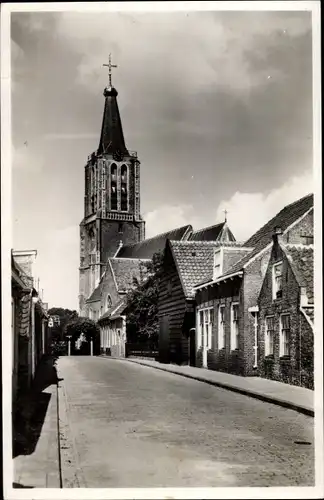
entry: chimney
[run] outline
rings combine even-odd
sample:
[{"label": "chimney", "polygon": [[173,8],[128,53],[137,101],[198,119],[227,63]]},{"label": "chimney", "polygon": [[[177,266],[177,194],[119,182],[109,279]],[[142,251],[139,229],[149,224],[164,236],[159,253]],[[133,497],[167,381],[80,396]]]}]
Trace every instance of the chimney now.
[{"label": "chimney", "polygon": [[273,231],[272,240],[273,238],[273,244],[276,245],[280,245],[283,241],[283,233],[281,228],[282,227],[276,226]]}]

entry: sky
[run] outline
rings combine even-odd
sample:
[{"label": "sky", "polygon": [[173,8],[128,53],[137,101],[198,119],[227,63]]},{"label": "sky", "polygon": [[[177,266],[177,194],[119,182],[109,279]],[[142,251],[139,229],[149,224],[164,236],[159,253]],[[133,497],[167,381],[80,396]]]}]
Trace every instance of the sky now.
[{"label": "sky", "polygon": [[12,160],[13,249],[37,249],[36,272],[48,306],[78,309],[79,224],[83,218],[84,170],[88,155],[98,147],[104,103],[103,90],[108,81],[106,64],[111,51],[112,62],[118,66],[113,72],[113,85],[118,89],[118,101],[126,143],[129,149],[137,151],[141,164],[141,212],[146,221],[146,237],[189,223],[196,229],[223,221],[225,208],[229,225],[237,240],[244,241],[284,206],[313,191],[312,118],[312,43],[311,14],[307,12],[247,12],[225,11],[191,12],[121,13],[45,12],[13,13],[11,18]]}]

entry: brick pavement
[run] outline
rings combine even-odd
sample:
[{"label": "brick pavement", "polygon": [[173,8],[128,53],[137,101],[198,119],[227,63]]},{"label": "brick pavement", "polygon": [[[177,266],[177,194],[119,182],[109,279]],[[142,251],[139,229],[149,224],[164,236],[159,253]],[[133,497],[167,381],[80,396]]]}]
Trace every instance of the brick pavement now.
[{"label": "brick pavement", "polygon": [[14,466],[14,488],[60,488],[60,466],[58,434],[58,419],[56,371],[53,365],[53,360],[49,358],[41,363],[36,375],[32,390],[23,403],[21,413],[20,420],[24,425],[17,423],[21,433],[17,435],[18,443],[14,447],[15,451]]},{"label": "brick pavement", "polygon": [[[78,356],[59,358],[58,372],[64,386],[70,430],[73,434],[69,449],[74,448],[75,465],[81,474],[84,487],[210,487],[233,486],[314,486],[314,419],[300,413],[204,383],[159,370],[153,370],[139,364],[122,360]],[[71,478],[71,472],[67,470],[67,476]]]},{"label": "brick pavement", "polygon": [[[183,365],[163,364],[156,361],[132,358],[127,358],[125,360],[158,369],[221,387],[268,402],[304,413],[314,417],[314,392],[308,389],[258,377],[243,377],[212,370]],[[110,358],[106,356],[99,356],[105,358]]]}]

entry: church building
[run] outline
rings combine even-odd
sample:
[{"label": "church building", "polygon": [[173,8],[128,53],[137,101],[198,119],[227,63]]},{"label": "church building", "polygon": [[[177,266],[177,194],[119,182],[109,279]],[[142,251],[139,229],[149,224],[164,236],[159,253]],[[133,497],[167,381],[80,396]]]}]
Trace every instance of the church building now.
[{"label": "church building", "polygon": [[88,308],[86,301],[98,285],[107,263],[107,259],[114,256],[121,245],[141,242],[145,237],[145,223],[140,214],[140,164],[137,153],[126,148],[117,100],[118,91],[111,84],[111,61],[109,57],[109,86],[104,89],[105,103],[99,145],[98,149],[89,156],[85,169],[84,217],[80,225],[80,264],[79,287],[79,307],[81,315],[88,316]]},{"label": "church building", "polygon": [[[109,85],[104,91],[105,103],[99,145],[98,149],[89,156],[85,169],[84,217],[80,225],[80,260],[79,305],[80,315],[88,317],[98,322],[101,332],[101,351],[125,356],[126,330],[125,301],[127,292],[133,285],[133,277],[139,278],[145,262],[150,261],[155,253],[163,253],[168,241],[177,242],[186,241],[210,243],[211,242],[235,242],[234,236],[230,230],[226,221],[212,226],[195,231],[190,224],[174,229],[145,240],[145,222],[140,213],[140,162],[136,152],[129,150],[125,143],[117,99],[118,92],[111,84],[111,70],[114,66],[109,57]],[[188,247],[182,246],[180,252],[186,252]]]}]

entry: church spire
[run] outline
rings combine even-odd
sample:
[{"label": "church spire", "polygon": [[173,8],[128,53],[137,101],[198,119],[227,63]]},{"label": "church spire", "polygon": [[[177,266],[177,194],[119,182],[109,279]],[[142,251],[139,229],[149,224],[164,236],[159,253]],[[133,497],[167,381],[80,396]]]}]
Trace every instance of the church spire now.
[{"label": "church spire", "polygon": [[117,68],[117,65],[113,65],[111,62],[111,54],[109,54],[109,63],[102,65],[108,67],[109,73],[109,87],[106,87],[104,91],[105,101],[105,105],[102,124],[101,135],[97,154],[114,153],[128,154],[127,149],[125,144],[121,120],[118,107],[117,98],[118,92],[112,85],[112,68]]}]

